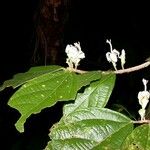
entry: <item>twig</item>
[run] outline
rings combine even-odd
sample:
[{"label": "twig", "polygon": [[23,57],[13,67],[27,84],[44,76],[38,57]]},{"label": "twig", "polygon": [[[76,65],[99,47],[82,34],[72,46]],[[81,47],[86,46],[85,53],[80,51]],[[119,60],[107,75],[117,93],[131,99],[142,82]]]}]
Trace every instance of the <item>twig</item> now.
[{"label": "twig", "polygon": [[136,124],[148,123],[149,125],[150,121],[150,120],[140,120],[136,121],[131,121]]},{"label": "twig", "polygon": [[[132,67],[125,69],[123,69],[115,71],[103,71],[101,72],[108,74],[106,73],[110,73],[121,74],[128,73],[140,70],[145,68],[149,66],[150,66],[150,61],[149,61],[147,62],[146,62],[142,64]],[[67,68],[67,70],[81,74],[86,73],[89,71],[80,70],[72,68],[70,69],[71,68]]]},{"label": "twig", "polygon": [[140,70],[145,68],[149,66],[150,65],[150,61],[146,62],[140,65],[129,68],[120,70],[114,71],[115,74],[119,74],[128,73]]}]

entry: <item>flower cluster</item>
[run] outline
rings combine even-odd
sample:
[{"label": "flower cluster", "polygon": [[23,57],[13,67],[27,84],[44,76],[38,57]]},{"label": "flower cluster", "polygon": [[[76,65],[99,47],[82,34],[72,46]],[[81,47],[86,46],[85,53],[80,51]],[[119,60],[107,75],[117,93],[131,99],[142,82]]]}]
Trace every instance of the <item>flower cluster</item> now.
[{"label": "flower cluster", "polygon": [[116,65],[118,64],[116,64],[119,58],[121,61],[121,65],[122,69],[124,69],[125,61],[125,51],[126,50],[122,49],[121,54],[120,56],[120,52],[115,49],[112,48],[111,40],[106,40],[106,44],[107,42],[110,46],[110,52],[107,52],[106,55],[107,61],[112,63],[115,70],[117,70],[117,69]]},{"label": "flower cluster", "polygon": [[138,95],[139,104],[140,104],[142,108],[139,110],[139,113],[141,117],[141,120],[145,120],[145,114],[146,110],[145,109],[149,101],[150,96],[150,92],[148,91],[147,90],[147,86],[148,80],[142,79],[143,84],[144,86],[144,90],[139,92]]},{"label": "flower cluster", "polygon": [[66,47],[65,51],[68,57],[66,60],[66,62],[69,66],[70,69],[74,69],[73,68],[77,69],[77,65],[78,66],[81,59],[85,58],[85,54],[82,52],[81,47],[79,41],[78,43],[74,43],[74,45],[70,45],[70,44],[66,46]]},{"label": "flower cluster", "polygon": [[[77,42],[73,44],[75,45],[68,44],[66,47],[65,51],[68,57],[66,60],[66,62],[68,65],[70,70],[76,70],[78,66],[81,59],[85,58],[85,54],[83,53],[81,49],[80,42]],[[115,49],[112,48],[111,40],[106,40],[106,44],[107,42],[110,46],[110,52],[107,52],[106,55],[107,61],[112,63],[115,70],[117,70],[117,62],[119,58],[121,62],[121,66],[123,70],[126,61],[125,60],[125,55],[126,57],[125,51],[126,50],[122,49],[121,53]],[[141,118],[141,120],[145,120],[145,117],[146,107],[149,101],[150,97],[150,93],[147,89],[147,85],[148,81],[149,80],[143,79],[142,80],[144,86],[144,90],[139,92],[137,98],[138,96],[139,104],[141,105],[141,109],[138,111]]]}]

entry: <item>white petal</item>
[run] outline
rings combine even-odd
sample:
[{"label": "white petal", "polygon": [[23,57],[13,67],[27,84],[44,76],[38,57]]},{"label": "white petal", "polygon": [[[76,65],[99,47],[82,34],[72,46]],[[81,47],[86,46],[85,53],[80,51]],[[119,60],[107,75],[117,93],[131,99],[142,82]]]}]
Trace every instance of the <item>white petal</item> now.
[{"label": "white petal", "polygon": [[110,40],[106,40],[106,44],[107,42],[110,46],[110,50],[112,53],[112,49],[111,38]]},{"label": "white petal", "polygon": [[125,56],[125,51],[126,50],[122,49],[121,55]]},{"label": "white petal", "polygon": [[106,58],[108,62],[111,62],[110,54],[112,53],[108,52],[106,54]]},{"label": "white petal", "polygon": [[68,44],[66,47],[65,52],[68,53],[70,51],[71,45]]},{"label": "white petal", "polygon": [[149,99],[150,97],[150,93],[147,91],[140,91],[138,94],[138,99],[140,100],[144,98],[145,98]]},{"label": "white petal", "polygon": [[125,60],[125,50],[123,49],[120,56],[118,57],[121,59],[121,63],[122,69],[124,69],[124,65],[126,61]]},{"label": "white petal", "polygon": [[147,91],[142,91],[138,93],[139,104],[140,104],[143,109],[145,109],[149,101],[150,95],[150,93]]},{"label": "white petal", "polygon": [[81,49],[80,42],[76,42],[75,44],[74,42],[75,48],[76,46],[79,51],[81,51]]},{"label": "white petal", "polygon": [[111,53],[110,56],[111,61],[116,63],[118,59],[116,54],[115,53]]},{"label": "white petal", "polygon": [[78,58],[82,59],[85,58],[85,54],[84,53],[80,53],[78,57]]},{"label": "white petal", "polygon": [[148,80],[145,80],[143,77],[142,81],[144,86],[144,91],[147,91],[147,86]]},{"label": "white petal", "polygon": [[145,109],[141,109],[138,111],[139,113],[142,121],[143,120],[145,119]]},{"label": "white petal", "polygon": [[142,81],[144,85],[148,83],[148,80],[147,80],[143,78]]},{"label": "white petal", "polygon": [[119,57],[120,54],[119,51],[118,52],[115,48],[112,52]]}]

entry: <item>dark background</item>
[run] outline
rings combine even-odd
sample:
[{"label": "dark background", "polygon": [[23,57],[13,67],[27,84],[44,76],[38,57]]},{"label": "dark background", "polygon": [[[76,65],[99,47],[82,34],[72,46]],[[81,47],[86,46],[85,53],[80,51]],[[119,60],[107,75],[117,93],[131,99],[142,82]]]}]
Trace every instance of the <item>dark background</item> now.
[{"label": "dark background", "polygon": [[[69,16],[66,21],[63,40],[64,50],[67,43],[71,44],[75,42],[80,41],[82,49],[85,53],[86,57],[81,63],[79,68],[85,70],[105,70],[112,69],[112,65],[107,62],[105,56],[106,52],[109,51],[109,46],[106,42],[106,39],[111,39],[113,47],[119,50],[124,49],[126,50],[126,68],[140,64],[144,62],[146,58],[150,56],[150,48],[149,39],[150,35],[149,10],[146,3],[139,3],[137,2],[133,4],[125,2],[114,3],[99,1],[82,1],[77,0],[72,2],[69,11]],[[33,39],[35,23],[33,17],[37,11],[38,1],[36,0],[26,0],[22,1],[11,1],[3,2],[1,7],[3,7],[1,21],[1,39],[0,62],[0,82],[1,84],[6,80],[11,78],[14,74],[27,71],[32,66],[31,59],[33,54],[34,44]],[[20,133],[15,129],[14,125],[19,117],[19,113],[7,105],[8,100],[15,90],[8,88],[0,93],[0,146],[4,146],[6,150],[18,150],[31,150],[29,149],[39,150],[43,149],[49,139],[48,135],[50,127],[60,119],[61,115],[61,109],[64,103],[58,103],[53,107],[48,109],[44,109],[41,113],[30,117],[25,124],[25,133]],[[129,74],[121,75],[117,76],[116,84],[108,106],[111,107],[113,103],[119,103],[127,108],[129,112],[136,116],[133,112],[138,111],[139,107],[137,103],[137,93],[141,90],[143,90],[142,79],[143,78],[150,80],[150,68],[146,68],[146,69]],[[65,65],[64,61],[59,63],[62,65]],[[65,54],[62,55],[65,61]]]}]

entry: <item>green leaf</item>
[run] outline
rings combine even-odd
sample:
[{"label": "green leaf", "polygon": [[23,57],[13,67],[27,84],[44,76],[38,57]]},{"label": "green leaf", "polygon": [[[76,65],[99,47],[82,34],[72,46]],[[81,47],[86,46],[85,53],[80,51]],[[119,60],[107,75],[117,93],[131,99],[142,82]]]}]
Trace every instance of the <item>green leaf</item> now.
[{"label": "green leaf", "polygon": [[[117,148],[115,150],[119,148],[124,140],[128,134],[130,134],[133,129],[133,125],[130,119],[123,115],[117,112],[105,108],[101,108],[91,107],[90,108],[86,108],[80,109],[71,113],[67,116],[64,116],[60,122],[52,127],[51,129],[50,136],[51,140],[48,144],[46,148],[48,149],[50,147],[55,150],[56,149],[67,150],[65,149],[72,150],[86,150],[95,149],[98,147],[104,148],[108,148],[108,147],[112,150],[111,148]],[[116,140],[116,138],[120,133],[123,135],[120,135],[120,139]],[[111,140],[112,144],[109,142]],[[117,141],[118,143],[115,142]]]},{"label": "green leaf", "polygon": [[150,148],[150,124],[143,124],[145,125],[140,125],[140,126],[135,128],[132,133],[128,136],[123,144],[122,149],[123,150],[149,150]]},{"label": "green leaf", "polygon": [[4,82],[2,86],[0,87],[0,91],[1,91],[7,87],[13,86],[11,87],[15,88],[27,82],[32,79],[37,77],[43,74],[50,72],[55,72],[60,70],[63,69],[61,66],[51,65],[53,66],[43,66],[33,67],[29,69],[30,70],[24,73],[19,73],[14,76],[13,79],[8,80]]},{"label": "green leaf", "polygon": [[38,113],[44,108],[53,106],[57,101],[61,101],[74,100],[76,96],[77,91],[83,86],[90,84],[91,81],[96,80],[100,78],[100,73],[95,71],[86,73],[84,74],[75,74],[77,73],[61,70],[63,71],[52,72],[45,74],[44,74],[29,81],[25,84],[11,97],[9,102],[8,104],[12,107],[16,109],[21,113],[21,117],[19,119],[16,124],[16,128],[21,132],[25,131],[24,130],[23,125],[28,117],[32,114]]},{"label": "green leaf", "polygon": [[100,108],[105,107],[109,99],[111,94],[114,87],[115,81],[115,74],[102,74],[101,79],[97,81],[90,84],[90,86],[85,89],[84,93],[79,93],[75,101],[75,104],[69,104],[64,106],[64,115],[67,115],[72,112],[76,110],[81,108],[94,107],[98,107]]},{"label": "green leaf", "polygon": [[121,146],[124,141],[128,135],[132,132],[133,128],[131,124],[129,124],[125,125],[125,126],[121,128],[110,136],[104,140],[100,143],[95,146],[92,150],[120,150],[121,148]]}]

